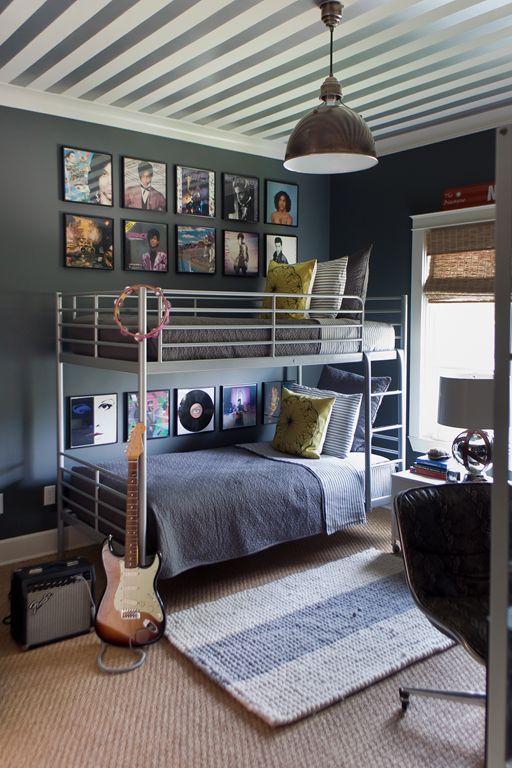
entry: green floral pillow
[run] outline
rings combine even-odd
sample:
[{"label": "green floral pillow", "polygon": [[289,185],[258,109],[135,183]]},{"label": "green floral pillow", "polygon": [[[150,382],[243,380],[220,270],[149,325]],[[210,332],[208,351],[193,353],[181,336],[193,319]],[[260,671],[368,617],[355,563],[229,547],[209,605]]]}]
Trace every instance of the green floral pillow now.
[{"label": "green floral pillow", "polygon": [[[317,269],[317,259],[291,265],[284,265],[270,262],[266,281],[265,292],[270,293],[299,294],[306,294],[311,293]],[[276,309],[297,310],[309,310],[310,297],[291,296],[289,297],[281,297],[276,300]],[[307,316],[303,311],[291,311],[287,313],[280,313],[276,316],[281,319],[302,319]],[[263,301],[263,308],[272,309],[272,302],[270,298]],[[261,315],[266,319],[269,315]]]},{"label": "green floral pillow", "polygon": [[282,392],[281,411],[274,438],[271,444],[274,449],[281,452],[300,456],[306,458],[319,459],[321,454],[330,417],[336,397],[310,397],[306,395],[295,394],[283,386]]}]

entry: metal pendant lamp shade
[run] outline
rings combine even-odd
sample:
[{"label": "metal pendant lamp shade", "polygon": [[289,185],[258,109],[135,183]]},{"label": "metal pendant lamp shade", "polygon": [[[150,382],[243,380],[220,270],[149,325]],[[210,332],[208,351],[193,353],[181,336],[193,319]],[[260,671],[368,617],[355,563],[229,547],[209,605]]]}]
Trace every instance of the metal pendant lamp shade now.
[{"label": "metal pendant lamp shade", "polygon": [[330,56],[331,62],[330,73],[321,87],[320,99],[324,102],[302,118],[297,125],[289,138],[285,155],[284,167],[295,172],[318,174],[344,173],[367,169],[377,164],[375,142],[368,126],[360,115],[342,103],[341,86],[338,80],[332,75],[332,45],[333,29],[339,23],[343,6],[338,2],[325,2],[321,4],[322,20],[330,29],[331,39]]}]

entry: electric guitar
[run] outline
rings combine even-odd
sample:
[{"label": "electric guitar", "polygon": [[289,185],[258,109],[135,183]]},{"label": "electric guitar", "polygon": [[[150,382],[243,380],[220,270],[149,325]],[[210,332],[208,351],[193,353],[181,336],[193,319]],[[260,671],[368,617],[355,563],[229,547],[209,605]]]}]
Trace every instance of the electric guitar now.
[{"label": "electric guitar", "polygon": [[95,622],[95,628],[98,635],[103,641],[113,645],[136,647],[156,642],[162,636],[165,627],[164,608],[156,588],[156,584],[161,562],[160,554],[156,554],[152,562],[146,566],[139,566],[138,527],[138,459],[143,451],[142,435],[145,430],[143,423],[137,423],[133,428],[126,451],[128,462],[128,480],[127,491],[124,559],[113,552],[111,535],[105,542],[102,551],[102,559],[107,581],[107,585],[97,610]]}]

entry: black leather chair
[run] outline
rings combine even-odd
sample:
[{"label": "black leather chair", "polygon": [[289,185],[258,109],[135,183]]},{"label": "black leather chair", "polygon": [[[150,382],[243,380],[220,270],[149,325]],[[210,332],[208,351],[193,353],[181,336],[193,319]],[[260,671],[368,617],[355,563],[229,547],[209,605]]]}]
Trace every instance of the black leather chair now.
[{"label": "black leather chair", "polygon": [[[490,569],[490,519],[491,483],[461,483],[418,487],[399,493],[394,499],[394,508],[399,534],[407,583],[415,602],[435,627],[461,644],[479,662],[486,664],[488,625]],[[404,687],[399,689],[403,713],[408,709],[411,694],[461,701],[485,706],[485,693],[473,691],[453,691]]]}]

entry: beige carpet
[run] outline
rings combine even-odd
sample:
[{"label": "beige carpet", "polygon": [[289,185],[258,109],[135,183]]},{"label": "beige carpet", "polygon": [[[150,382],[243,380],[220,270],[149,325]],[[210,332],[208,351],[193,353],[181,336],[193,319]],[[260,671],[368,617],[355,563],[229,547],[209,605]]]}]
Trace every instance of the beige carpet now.
[{"label": "beige carpet", "polygon": [[[416,664],[371,687],[296,724],[273,730],[249,713],[163,640],[149,649],[145,665],[134,673],[112,676],[101,675],[96,666],[97,640],[94,633],[23,653],[11,639],[8,628],[0,624],[0,765],[12,768],[77,768],[82,766],[168,768],[336,768],[349,767],[476,768],[484,765],[484,709],[436,700],[414,700],[405,718],[401,718],[397,690],[400,683],[476,688],[484,685],[483,669],[458,647]],[[368,526],[288,544],[238,561],[200,569],[164,583],[160,589],[170,611],[247,588],[375,546],[389,550],[389,511],[375,510]],[[10,567],[0,568],[0,615],[7,614]],[[125,661],[124,650],[110,650],[110,662]],[[83,554],[97,562],[98,548],[84,549]]]}]

